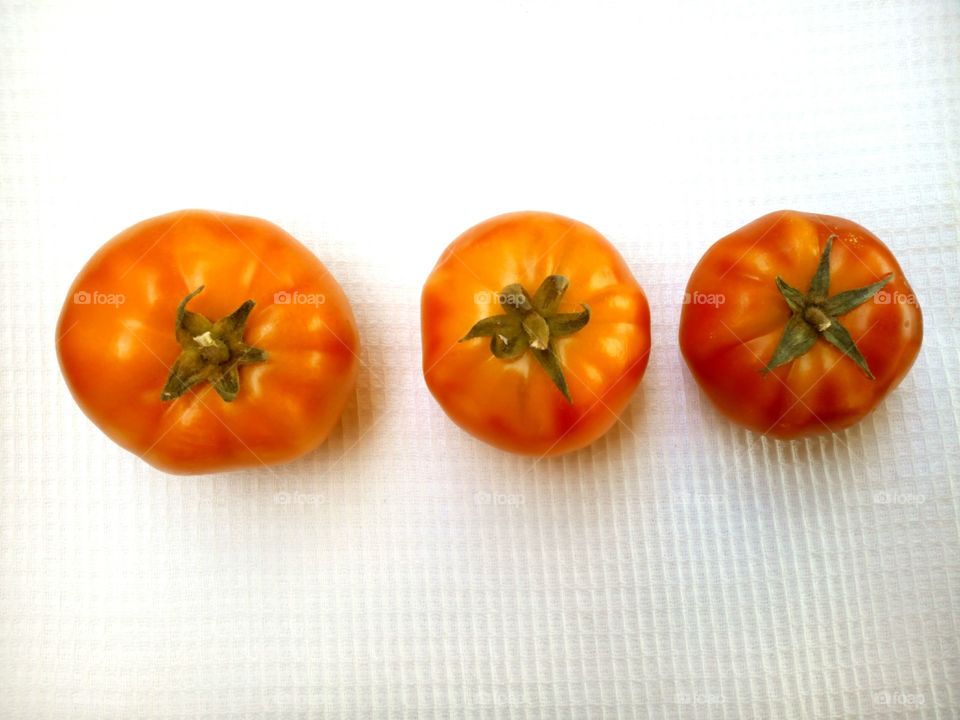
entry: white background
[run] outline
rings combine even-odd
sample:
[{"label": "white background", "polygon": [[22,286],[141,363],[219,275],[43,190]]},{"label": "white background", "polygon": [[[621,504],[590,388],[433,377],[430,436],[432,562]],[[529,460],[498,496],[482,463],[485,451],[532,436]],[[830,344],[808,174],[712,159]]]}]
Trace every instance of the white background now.
[{"label": "white background", "polygon": [[[0,718],[288,718],[292,717],[717,718],[956,717],[960,712],[960,319],[955,304],[960,293],[960,6],[953,0],[694,4],[606,2],[191,3],[109,4],[5,0],[0,7],[0,655]],[[54,324],[71,279],[98,246],[135,221],[187,206],[258,215],[278,223],[312,248],[345,285],[361,326],[365,367],[341,425],[321,451],[283,468],[195,478],[164,476],[113,445],[75,407],[55,365]],[[593,224],[619,247],[652,300],[654,345],[648,372],[621,425],[583,453],[538,463],[487,448],[449,422],[423,384],[419,363],[419,290],[436,257],[458,233],[487,216],[518,209],[550,209]],[[780,444],[733,427],[709,407],[680,360],[676,340],[680,296],[693,265],[711,242],[759,215],[785,207],[848,216],[880,234],[896,253],[925,310],[926,338],[912,373],[873,416],[840,436]]]}]

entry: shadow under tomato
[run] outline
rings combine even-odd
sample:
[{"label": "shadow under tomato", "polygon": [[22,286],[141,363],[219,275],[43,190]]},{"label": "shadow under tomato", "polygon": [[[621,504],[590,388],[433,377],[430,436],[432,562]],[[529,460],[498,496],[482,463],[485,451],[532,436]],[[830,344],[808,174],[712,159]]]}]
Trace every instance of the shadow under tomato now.
[{"label": "shadow under tomato", "polygon": [[[556,457],[535,457],[510,455],[507,463],[515,480],[514,491],[525,497],[536,497],[542,491],[562,491],[568,498],[592,501],[602,506],[628,491],[628,487],[636,482],[640,465],[635,458],[640,447],[651,447],[647,394],[642,383],[615,423],[603,436],[584,448]],[[545,482],[553,487],[544,488]]]},{"label": "shadow under tomato", "polygon": [[327,493],[331,481],[341,481],[358,459],[371,452],[371,444],[377,442],[386,409],[384,381],[379,357],[387,342],[383,319],[385,308],[371,304],[369,288],[374,283],[374,273],[369,269],[358,274],[357,267],[363,267],[363,263],[350,263],[350,272],[339,266],[348,264],[345,259],[339,263],[327,262],[327,267],[337,279],[350,301],[360,341],[356,385],[338,420],[325,440],[316,448],[300,458],[284,464],[249,468],[248,472],[260,479],[268,479],[279,487],[299,485],[318,493]]}]

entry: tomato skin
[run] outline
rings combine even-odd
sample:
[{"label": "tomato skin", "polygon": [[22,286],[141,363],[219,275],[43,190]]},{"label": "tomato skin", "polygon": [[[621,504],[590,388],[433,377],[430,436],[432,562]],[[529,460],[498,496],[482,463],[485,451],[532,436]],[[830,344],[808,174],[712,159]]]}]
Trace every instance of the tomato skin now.
[{"label": "tomato skin", "polygon": [[[427,386],[449,416],[463,429],[497,448],[528,455],[553,456],[583,448],[607,432],[627,405],[646,369],[650,346],[650,313],[645,295],[616,249],[599,232],[580,222],[549,213],[527,211],[490,218],[464,232],[444,252],[423,287],[421,307],[423,370]],[[520,283],[531,293],[549,275],[562,275],[570,280],[559,311],[573,313],[588,304],[592,317],[583,329],[556,342],[572,403],[567,400],[529,353],[509,362],[493,356],[486,338],[458,342],[481,319],[502,311],[495,298],[510,283]]]},{"label": "tomato skin", "polygon": [[[257,218],[200,210],[185,210],[145,220],[120,233],[101,248],[80,272],[68,293],[57,326],[57,352],[63,376],[82,411],[114,441],[161,470],[182,475],[288,462],[316,448],[334,427],[355,386],[358,367],[359,337],[349,302],[335,279],[308,249],[276,225]],[[181,349],[175,336],[176,310],[183,297],[202,285],[206,288],[191,300],[187,309],[215,321],[228,315],[249,298],[256,303],[246,324],[243,340],[268,352],[266,362],[240,367],[240,389],[235,401],[225,402],[204,381],[173,400],[161,401],[161,391]]]},{"label": "tomato skin", "polygon": [[[765,215],[716,242],[704,255],[689,278],[680,322],[679,341],[683,357],[698,384],[726,417],[755,431],[783,439],[833,432],[849,427],[870,413],[905,376],[919,352],[923,331],[922,314],[915,295],[892,252],[870,231],[851,221],[839,217],[782,210]],[[770,359],[792,312],[774,283],[778,275],[792,287],[806,291],[817,268],[819,257],[831,235],[835,236],[830,259],[830,295],[866,286],[893,272],[895,277],[873,298],[839,318],[852,337],[876,378],[870,380],[855,362],[820,337],[807,353],[765,374],[761,371]],[[723,298],[723,302],[708,302],[713,297]]]}]

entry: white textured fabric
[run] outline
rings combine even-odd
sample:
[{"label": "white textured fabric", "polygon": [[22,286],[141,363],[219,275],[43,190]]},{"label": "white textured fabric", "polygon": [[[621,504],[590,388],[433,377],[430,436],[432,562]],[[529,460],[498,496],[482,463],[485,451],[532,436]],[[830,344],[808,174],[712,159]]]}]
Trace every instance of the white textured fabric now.
[{"label": "white textured fabric", "polygon": [[[960,716],[960,316],[954,304],[960,296],[960,5],[954,0],[692,4],[611,2],[117,4],[9,1],[0,4],[0,474],[0,717],[5,718],[494,718],[950,718]],[[164,476],[113,445],[78,411],[59,376],[53,344],[55,320],[72,277],[100,244],[135,221],[186,206],[262,215],[294,233],[328,263],[353,301],[362,334],[365,368],[341,426],[322,450],[286,467],[195,478]],[[493,450],[457,430],[430,397],[419,368],[419,288],[443,247],[465,228],[493,214],[525,208],[558,211],[594,225],[619,247],[652,300],[654,350],[646,378],[619,426],[585,452],[539,463]],[[710,242],[765,212],[787,207],[850,217],[874,231],[893,248],[922,303],[927,337],[912,373],[873,416],[840,436],[781,444],[733,427],[710,407],[681,362],[676,342],[680,298],[691,269]]]}]

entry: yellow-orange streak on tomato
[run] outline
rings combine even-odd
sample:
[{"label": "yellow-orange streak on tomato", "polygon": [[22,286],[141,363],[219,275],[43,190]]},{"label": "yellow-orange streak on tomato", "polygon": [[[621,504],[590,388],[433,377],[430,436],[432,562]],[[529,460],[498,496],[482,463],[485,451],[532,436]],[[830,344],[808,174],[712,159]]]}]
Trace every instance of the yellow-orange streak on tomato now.
[{"label": "yellow-orange streak on tomato", "polygon": [[[560,216],[531,212],[496,217],[468,230],[446,249],[424,286],[421,309],[424,375],[429,388],[451,418],[468,431],[497,447],[528,454],[560,454],[585,446],[608,430],[629,401],[646,367],[650,339],[649,312],[645,296],[625,263],[608,241],[587,225]],[[590,322],[574,335],[555,343],[573,402],[569,404],[529,352],[514,362],[492,357],[488,338],[458,342],[478,320],[504,311],[496,304],[496,296],[505,286],[520,282],[532,295],[546,277],[553,274],[566,276],[570,283],[559,307],[560,312],[578,312],[585,303],[591,310]]]},{"label": "yellow-orange streak on tomato", "polygon": [[[682,353],[697,382],[725,415],[756,431],[786,438],[844,429],[864,417],[900,382],[916,358],[922,339],[922,316],[913,292],[893,254],[879,239],[863,227],[842,218],[784,210],[764,216],[715,243],[702,258],[690,277],[685,296],[690,299],[722,295],[724,303],[687,301],[682,310],[679,337]],[[774,284],[777,275],[802,292],[806,292],[829,236],[836,235],[830,258],[830,295],[872,284],[892,272],[895,278],[880,291],[905,301],[884,303],[873,298],[839,319],[855,340],[876,379],[871,381],[852,360],[820,338],[808,353],[764,375],[761,371],[776,347],[791,312]]]},{"label": "yellow-orange streak on tomato", "polygon": [[[58,325],[58,353],[65,378],[79,405],[113,440],[162,469],[182,473],[214,471],[294,459],[317,446],[330,432],[353,391],[358,369],[359,338],[349,303],[340,286],[310,251],[278,227],[260,219],[190,209],[148,220],[121,233],[94,255],[70,288]],[[160,400],[160,392],[180,350],[174,334],[176,308],[184,296],[201,285],[206,289],[191,301],[188,309],[215,320],[228,315],[248,299],[256,302],[248,320],[244,340],[267,351],[267,363],[240,367],[240,392],[236,400],[226,404],[205,382],[169,403]],[[72,298],[81,291],[121,294],[124,300],[115,307],[97,303],[77,304]]]}]

